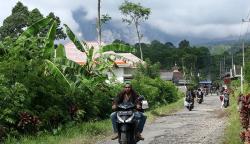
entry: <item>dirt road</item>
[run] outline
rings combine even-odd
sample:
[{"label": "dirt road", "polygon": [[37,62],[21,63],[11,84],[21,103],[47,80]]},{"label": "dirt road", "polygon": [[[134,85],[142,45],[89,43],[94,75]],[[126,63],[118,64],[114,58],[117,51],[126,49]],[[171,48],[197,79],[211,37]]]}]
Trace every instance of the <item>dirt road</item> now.
[{"label": "dirt road", "polygon": [[[195,103],[195,107],[192,111],[188,111],[186,108],[176,113],[163,117],[157,119],[154,123],[146,125],[143,134],[145,140],[138,143],[139,144],[220,144],[223,137],[223,132],[226,125],[226,119],[225,115],[224,110],[220,108],[220,102],[218,96],[214,95],[210,95],[204,98],[204,103],[200,104]],[[100,142],[97,144],[118,144],[117,140],[115,141],[110,141]]]}]

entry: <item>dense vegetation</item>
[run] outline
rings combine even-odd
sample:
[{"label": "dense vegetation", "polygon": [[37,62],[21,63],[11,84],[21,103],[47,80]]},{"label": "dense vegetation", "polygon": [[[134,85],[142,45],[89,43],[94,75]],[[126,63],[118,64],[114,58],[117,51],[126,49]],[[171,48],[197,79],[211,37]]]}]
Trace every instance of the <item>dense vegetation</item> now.
[{"label": "dense vegetation", "polygon": [[[79,41],[67,25],[63,27],[67,30],[63,32],[60,26],[60,19],[52,13],[45,18],[41,14],[38,9],[30,11],[19,2],[13,9],[11,16],[5,19],[0,29],[0,135],[0,139],[10,136],[19,138],[22,135],[35,135],[41,132],[50,132],[55,135],[68,125],[75,125],[80,123],[99,120],[108,118],[111,111],[111,105],[110,98],[115,96],[122,89],[122,85],[118,83],[106,83],[107,77],[105,71],[112,71],[114,56],[108,55],[102,55],[96,59],[96,54],[92,47],[88,47],[84,42]],[[170,42],[162,43],[156,40],[148,44],[144,43],[132,45],[126,43],[120,40],[115,40],[113,44],[105,47],[101,50],[99,54],[109,50],[121,52],[135,52],[134,54],[140,57],[142,52],[146,61],[146,65],[140,65],[135,77],[131,82],[134,88],[139,94],[144,95],[149,102],[151,108],[157,107],[163,104],[167,104],[175,102],[180,98],[176,87],[170,82],[162,81],[159,77],[159,72],[160,68],[167,69],[171,69],[176,63],[188,76],[195,75],[199,72],[202,78],[208,78],[217,79],[219,76],[219,62],[225,55],[227,64],[230,62],[228,51],[218,55],[211,55],[208,48],[191,46],[187,40],[181,41],[177,47]],[[79,65],[71,60],[66,59],[63,44],[54,45],[54,40],[59,39],[66,38],[66,36],[74,43],[79,50],[86,53],[87,57],[87,62],[83,65]],[[245,70],[246,76],[246,80],[250,82],[250,68],[248,63]],[[236,52],[236,60],[241,58],[240,52]],[[250,52],[248,49],[245,54]]]},{"label": "dense vegetation", "polygon": [[[219,67],[220,67],[219,63],[223,55],[211,55],[209,49],[205,47],[200,47],[190,46],[189,41],[185,40],[181,41],[177,47],[170,42],[163,43],[159,41],[155,40],[152,41],[152,42],[148,44],[144,43],[141,44],[144,57],[144,58],[149,59],[154,63],[155,63],[159,62],[161,70],[162,69],[164,69],[171,70],[172,68],[176,63],[182,72],[184,71],[187,77],[191,77],[193,76],[197,78],[198,72],[200,76],[200,79],[208,79],[215,80],[220,78],[220,71]],[[139,44],[134,44],[136,45],[131,45],[136,48],[136,56],[140,57]],[[112,42],[115,43],[120,43],[124,44],[129,45],[129,44],[121,40],[116,40]]]},{"label": "dense vegetation", "polygon": [[[121,84],[115,83],[110,84],[106,83],[107,78],[105,71],[112,69],[114,57],[110,55],[102,55],[96,59],[93,47],[87,47],[86,43],[81,43],[66,24],[65,27],[67,35],[81,52],[86,52],[88,62],[84,65],[79,65],[72,61],[66,59],[63,45],[54,46],[54,40],[56,39],[58,22],[54,18],[47,17],[26,28],[22,33],[12,37],[6,36],[0,43],[0,98],[1,104],[0,111],[1,115],[0,120],[0,137],[13,136],[18,137],[22,134],[36,134],[40,131],[46,131],[56,133],[69,123],[73,124],[80,123],[84,121],[93,121],[108,118],[111,111],[111,105],[110,98],[115,96],[121,89]],[[149,101],[150,107],[155,107],[161,104],[165,104],[177,101],[179,96],[175,87],[172,83],[167,83],[159,79],[159,73],[156,77],[151,78],[146,74],[137,77],[132,83],[139,94],[143,94]],[[128,47],[119,47],[119,51],[128,51]],[[100,52],[104,52],[115,47],[105,47]],[[145,67],[146,70],[151,67]]]}]

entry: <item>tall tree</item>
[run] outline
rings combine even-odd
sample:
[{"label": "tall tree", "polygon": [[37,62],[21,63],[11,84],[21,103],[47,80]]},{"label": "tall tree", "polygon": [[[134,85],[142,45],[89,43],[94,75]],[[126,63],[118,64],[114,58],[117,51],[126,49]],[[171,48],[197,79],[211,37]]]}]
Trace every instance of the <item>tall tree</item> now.
[{"label": "tall tree", "polygon": [[[0,28],[0,41],[4,39],[4,38],[8,36],[15,39],[29,26],[30,26],[36,22],[44,18],[44,17],[40,12],[38,9],[34,9],[30,11],[29,11],[27,7],[22,4],[21,2],[17,2],[17,3],[13,9],[12,10],[12,14],[6,18],[3,22],[3,24]],[[57,22],[57,29],[56,38],[59,39],[66,38],[66,34],[65,34],[60,26],[60,19],[57,17],[52,13],[51,13],[47,16],[56,20]],[[48,31],[48,27],[46,28],[43,29],[45,30],[41,30],[41,34],[42,36],[46,35],[47,31]]]},{"label": "tall tree", "polygon": [[67,37],[65,33],[64,34],[62,26],[61,28],[60,25],[61,22],[59,17],[55,16],[53,12],[50,12],[48,16],[46,16],[55,20],[57,24],[56,29],[56,39],[65,39]]},{"label": "tall tree", "polygon": [[21,34],[23,32],[23,28],[28,26],[28,22],[29,12],[27,7],[25,6],[20,2],[18,2],[14,8],[12,10],[12,14],[3,21],[3,25],[0,28],[0,40],[4,40],[2,39],[8,36],[12,37],[16,37],[16,36]]},{"label": "tall tree", "polygon": [[139,30],[139,26],[142,21],[147,20],[151,12],[150,8],[144,8],[144,7],[139,4],[141,3],[136,4],[128,1],[125,1],[119,8],[121,12],[125,17],[124,19],[123,17],[123,21],[129,24],[134,24],[134,25],[136,29],[139,45],[141,57],[142,61],[143,59],[143,55],[142,51],[141,42],[142,35]]},{"label": "tall tree", "polygon": [[190,45],[189,41],[185,40],[182,40],[179,44],[179,48],[189,48],[190,46]]}]

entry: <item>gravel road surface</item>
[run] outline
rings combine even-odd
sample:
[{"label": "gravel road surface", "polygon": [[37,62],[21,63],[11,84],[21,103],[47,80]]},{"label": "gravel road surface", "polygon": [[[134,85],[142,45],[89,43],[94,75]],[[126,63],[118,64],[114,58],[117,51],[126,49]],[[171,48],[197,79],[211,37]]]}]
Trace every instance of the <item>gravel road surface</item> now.
[{"label": "gravel road surface", "polygon": [[[217,95],[211,95],[204,97],[204,102],[201,104],[195,103],[194,109],[192,111],[188,111],[188,109],[184,108],[180,111],[176,113],[171,114],[164,117],[157,118],[154,122],[150,124],[146,124],[144,131],[142,135],[144,136],[145,140],[137,143],[140,144],[218,144],[222,143],[223,135],[226,124],[226,117],[225,110],[220,108],[220,103],[219,99]],[[113,141],[108,140],[101,142],[96,143],[98,144],[118,144],[117,140]]]}]

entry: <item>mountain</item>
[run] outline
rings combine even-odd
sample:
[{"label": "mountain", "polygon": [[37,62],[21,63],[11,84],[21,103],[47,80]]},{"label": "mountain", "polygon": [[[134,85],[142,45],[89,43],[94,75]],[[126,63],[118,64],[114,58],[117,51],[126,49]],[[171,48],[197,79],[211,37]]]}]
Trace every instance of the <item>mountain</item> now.
[{"label": "mountain", "polygon": [[[141,25],[141,31],[143,35],[143,37],[142,42],[147,43],[148,43],[154,40],[157,40],[163,43],[170,42],[177,46],[179,42],[185,39],[189,41],[191,45],[198,46],[206,46],[211,47],[222,44],[231,45],[237,41],[237,37],[233,37],[233,36],[227,38],[217,39],[209,39],[205,38],[195,37],[191,35],[182,36],[172,35],[165,32],[156,27],[153,26],[147,23],[145,23]],[[133,26],[134,25],[129,26],[121,21],[122,20],[113,19],[106,24],[104,24],[102,32],[102,38],[104,42],[109,43],[115,40],[115,39],[119,39],[129,43],[133,44],[137,42],[137,37],[136,32]],[[87,16],[87,12],[83,8],[79,8],[74,11],[72,11],[72,15],[75,21],[79,24],[79,28],[78,30],[81,34],[83,39],[90,41],[97,40],[96,24],[96,20],[94,19],[89,19],[85,16]]]}]

